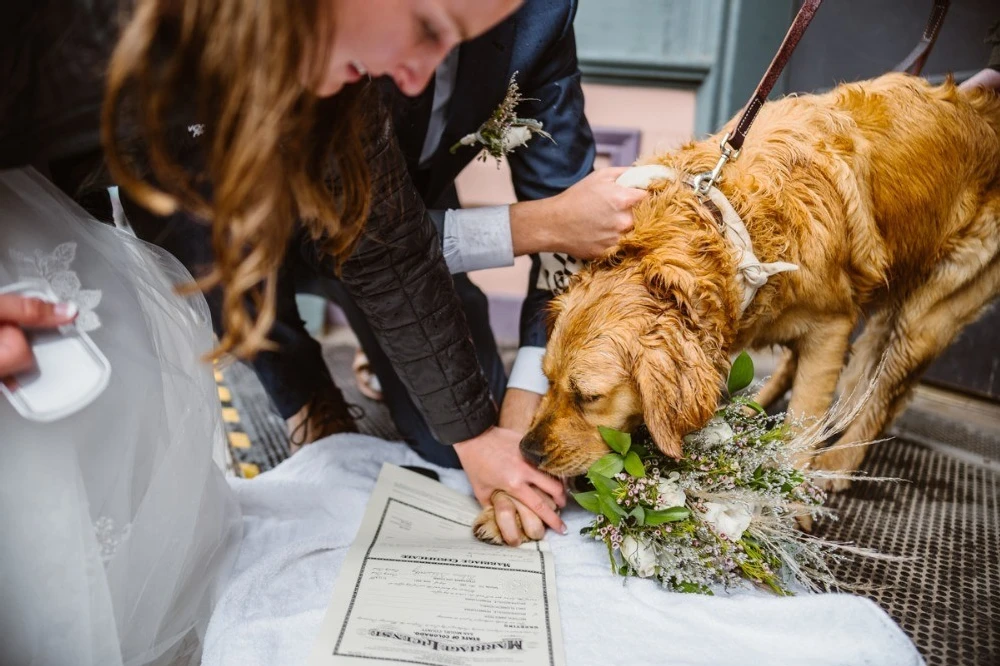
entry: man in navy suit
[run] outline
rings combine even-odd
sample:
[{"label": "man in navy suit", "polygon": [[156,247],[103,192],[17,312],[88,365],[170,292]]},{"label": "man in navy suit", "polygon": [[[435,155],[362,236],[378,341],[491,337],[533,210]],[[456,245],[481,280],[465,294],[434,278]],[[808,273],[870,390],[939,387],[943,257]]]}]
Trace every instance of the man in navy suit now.
[{"label": "man in navy suit", "polygon": [[[528,1],[517,13],[481,37],[457,47],[438,68],[429,86],[418,97],[406,98],[390,89],[397,136],[412,180],[428,208],[444,244],[444,252],[464,306],[482,366],[498,400],[504,397],[500,423],[525,432],[546,386],[540,363],[546,340],[544,310],[558,283],[549,264],[566,264],[565,254],[558,259],[536,254],[541,250],[557,250],[591,259],[609,246],[631,225],[630,205],[643,194],[613,185],[618,170],[599,171],[583,186],[557,197],[592,172],[595,153],[594,139],[586,119],[572,23],[577,2]],[[475,132],[503,100],[514,73],[525,101],[516,109],[519,117],[539,120],[552,140],[537,136],[507,156],[519,205],[462,211],[454,179],[480,153],[481,145],[453,147],[462,137]],[[465,272],[513,264],[514,255],[533,254],[533,267],[521,319],[519,352],[508,383],[489,326],[486,296],[467,278]],[[344,307],[378,378],[400,432],[426,457],[437,463],[454,465],[457,461],[451,449],[440,449],[379,349],[343,289],[332,285],[333,297]]]},{"label": "man in navy suit", "polygon": [[[497,433],[488,446],[476,438],[445,447],[414,400],[379,341],[387,322],[372,322],[358,303],[358,291],[335,279],[322,260],[301,259],[302,247],[292,247],[279,279],[276,322],[270,336],[279,348],[259,354],[251,363],[293,434],[293,445],[307,443],[327,434],[354,429],[347,407],[324,364],[318,343],[307,334],[294,303],[295,285],[308,284],[342,305],[381,383],[386,403],[403,438],[428,461],[466,469],[478,497],[484,488],[530,487],[529,499],[553,506],[552,497],[529,479],[539,471],[525,468],[516,447],[547,387],[540,363],[546,336],[543,311],[559,281],[559,267],[575,263],[565,255],[592,258],[611,246],[631,224],[631,206],[645,194],[613,184],[621,169],[593,170],[595,144],[585,117],[573,26],[577,0],[527,0],[518,12],[482,36],[457,47],[438,68],[424,91],[381,86],[383,95],[392,112],[397,139],[411,179],[437,228],[479,359],[494,398],[502,403]],[[464,136],[475,132],[503,100],[514,72],[524,99],[516,115],[540,121],[553,141],[537,136],[508,155],[518,202],[511,206],[461,211],[453,179],[479,154],[479,146],[451,147]],[[521,317],[521,348],[508,383],[489,325],[486,296],[464,275],[467,271],[506,265],[520,254],[533,254],[531,282]],[[122,202],[138,234],[169,249],[188,266],[210,263],[210,247],[203,228],[184,219],[156,220],[126,199]],[[514,522],[515,510],[529,535],[545,531],[536,514],[545,510],[535,501],[536,512],[503,496],[506,505],[495,507],[501,529],[513,541],[520,538]],[[435,363],[437,350],[427,350],[427,363]],[[552,516],[545,521],[554,528],[562,523]],[[563,252],[557,260],[540,252]]]}]

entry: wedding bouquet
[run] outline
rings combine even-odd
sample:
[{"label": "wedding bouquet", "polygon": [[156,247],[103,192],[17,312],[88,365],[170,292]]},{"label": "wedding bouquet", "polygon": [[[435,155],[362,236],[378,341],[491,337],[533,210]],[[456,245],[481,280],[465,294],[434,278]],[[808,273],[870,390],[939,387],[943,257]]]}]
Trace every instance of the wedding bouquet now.
[{"label": "wedding bouquet", "polygon": [[782,416],[770,416],[746,394],[753,379],[753,363],[745,352],[734,361],[727,385],[729,396],[706,426],[684,438],[684,456],[678,460],[663,456],[645,432],[635,436],[601,427],[602,436],[612,451],[592,465],[586,477],[594,489],[573,495],[580,505],[598,517],[580,532],[606,544],[614,574],[653,578],[671,590],[711,594],[712,585],[731,587],[747,581],[785,595],[795,582],[815,591],[835,584],[826,561],[846,547],[816,538],[797,529],[796,520],[824,513],[825,493],[813,482],[817,474],[795,470],[791,458],[799,451]]}]

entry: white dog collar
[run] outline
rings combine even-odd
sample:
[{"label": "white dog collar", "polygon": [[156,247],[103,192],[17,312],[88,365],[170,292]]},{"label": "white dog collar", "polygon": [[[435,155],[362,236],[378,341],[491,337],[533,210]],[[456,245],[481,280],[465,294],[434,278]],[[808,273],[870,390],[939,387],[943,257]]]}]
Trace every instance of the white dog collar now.
[{"label": "white dog collar", "polygon": [[[736,252],[737,266],[737,278],[743,289],[743,299],[741,305],[741,314],[747,309],[758,289],[765,284],[770,276],[778,273],[799,270],[797,265],[785,262],[761,263],[753,252],[752,243],[744,223],[721,191],[712,185],[708,192],[708,196],[722,214],[724,234]],[[628,169],[615,181],[622,186],[646,190],[654,182],[666,180],[684,182],[689,182],[689,179],[681,177],[676,170],[662,165],[640,165]]]}]

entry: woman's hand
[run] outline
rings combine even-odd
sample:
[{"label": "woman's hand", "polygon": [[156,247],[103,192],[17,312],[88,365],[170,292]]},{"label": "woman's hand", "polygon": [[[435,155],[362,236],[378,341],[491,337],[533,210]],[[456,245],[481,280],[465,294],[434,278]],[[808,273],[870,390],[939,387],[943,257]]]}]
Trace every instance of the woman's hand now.
[{"label": "woman's hand", "polygon": [[53,328],[72,322],[78,312],[74,303],[51,303],[35,298],[28,298],[15,294],[0,294],[0,378],[4,378],[33,368],[34,360],[30,345],[23,329],[28,328]]},{"label": "woman's hand", "polygon": [[[496,521],[507,544],[515,546],[520,544],[521,538],[515,519],[516,512],[526,535],[540,539],[544,534],[545,524],[565,535],[566,527],[555,510],[566,505],[566,493],[560,481],[538,470],[522,458],[519,446],[521,435],[514,431],[495,426],[478,437],[455,444],[455,450],[468,476],[475,495],[483,507],[494,506]],[[496,491],[502,491],[517,501],[510,501]],[[492,502],[495,493],[498,501]]]},{"label": "woman's hand", "polygon": [[646,191],[617,185],[615,181],[628,167],[610,167],[597,170],[558,195],[546,199],[518,203],[511,206],[510,215],[514,255],[537,253],[541,251],[566,253],[580,259],[592,259],[600,256],[617,243],[622,235],[633,228],[632,207],[648,195]]}]

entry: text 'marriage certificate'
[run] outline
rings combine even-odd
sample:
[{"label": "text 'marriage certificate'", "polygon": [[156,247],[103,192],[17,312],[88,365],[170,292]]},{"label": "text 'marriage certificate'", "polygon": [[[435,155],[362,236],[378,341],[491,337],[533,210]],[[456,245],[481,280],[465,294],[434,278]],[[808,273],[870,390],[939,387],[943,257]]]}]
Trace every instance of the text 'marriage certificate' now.
[{"label": "text 'marriage certificate'", "polygon": [[517,549],[480,544],[472,535],[471,524],[481,508],[475,500],[413,472],[386,463],[382,469],[358,533],[335,584],[334,594],[309,661],[309,666],[342,666],[350,664],[424,664],[431,666],[506,664],[538,666],[564,666],[552,554],[544,542],[527,544]]}]

